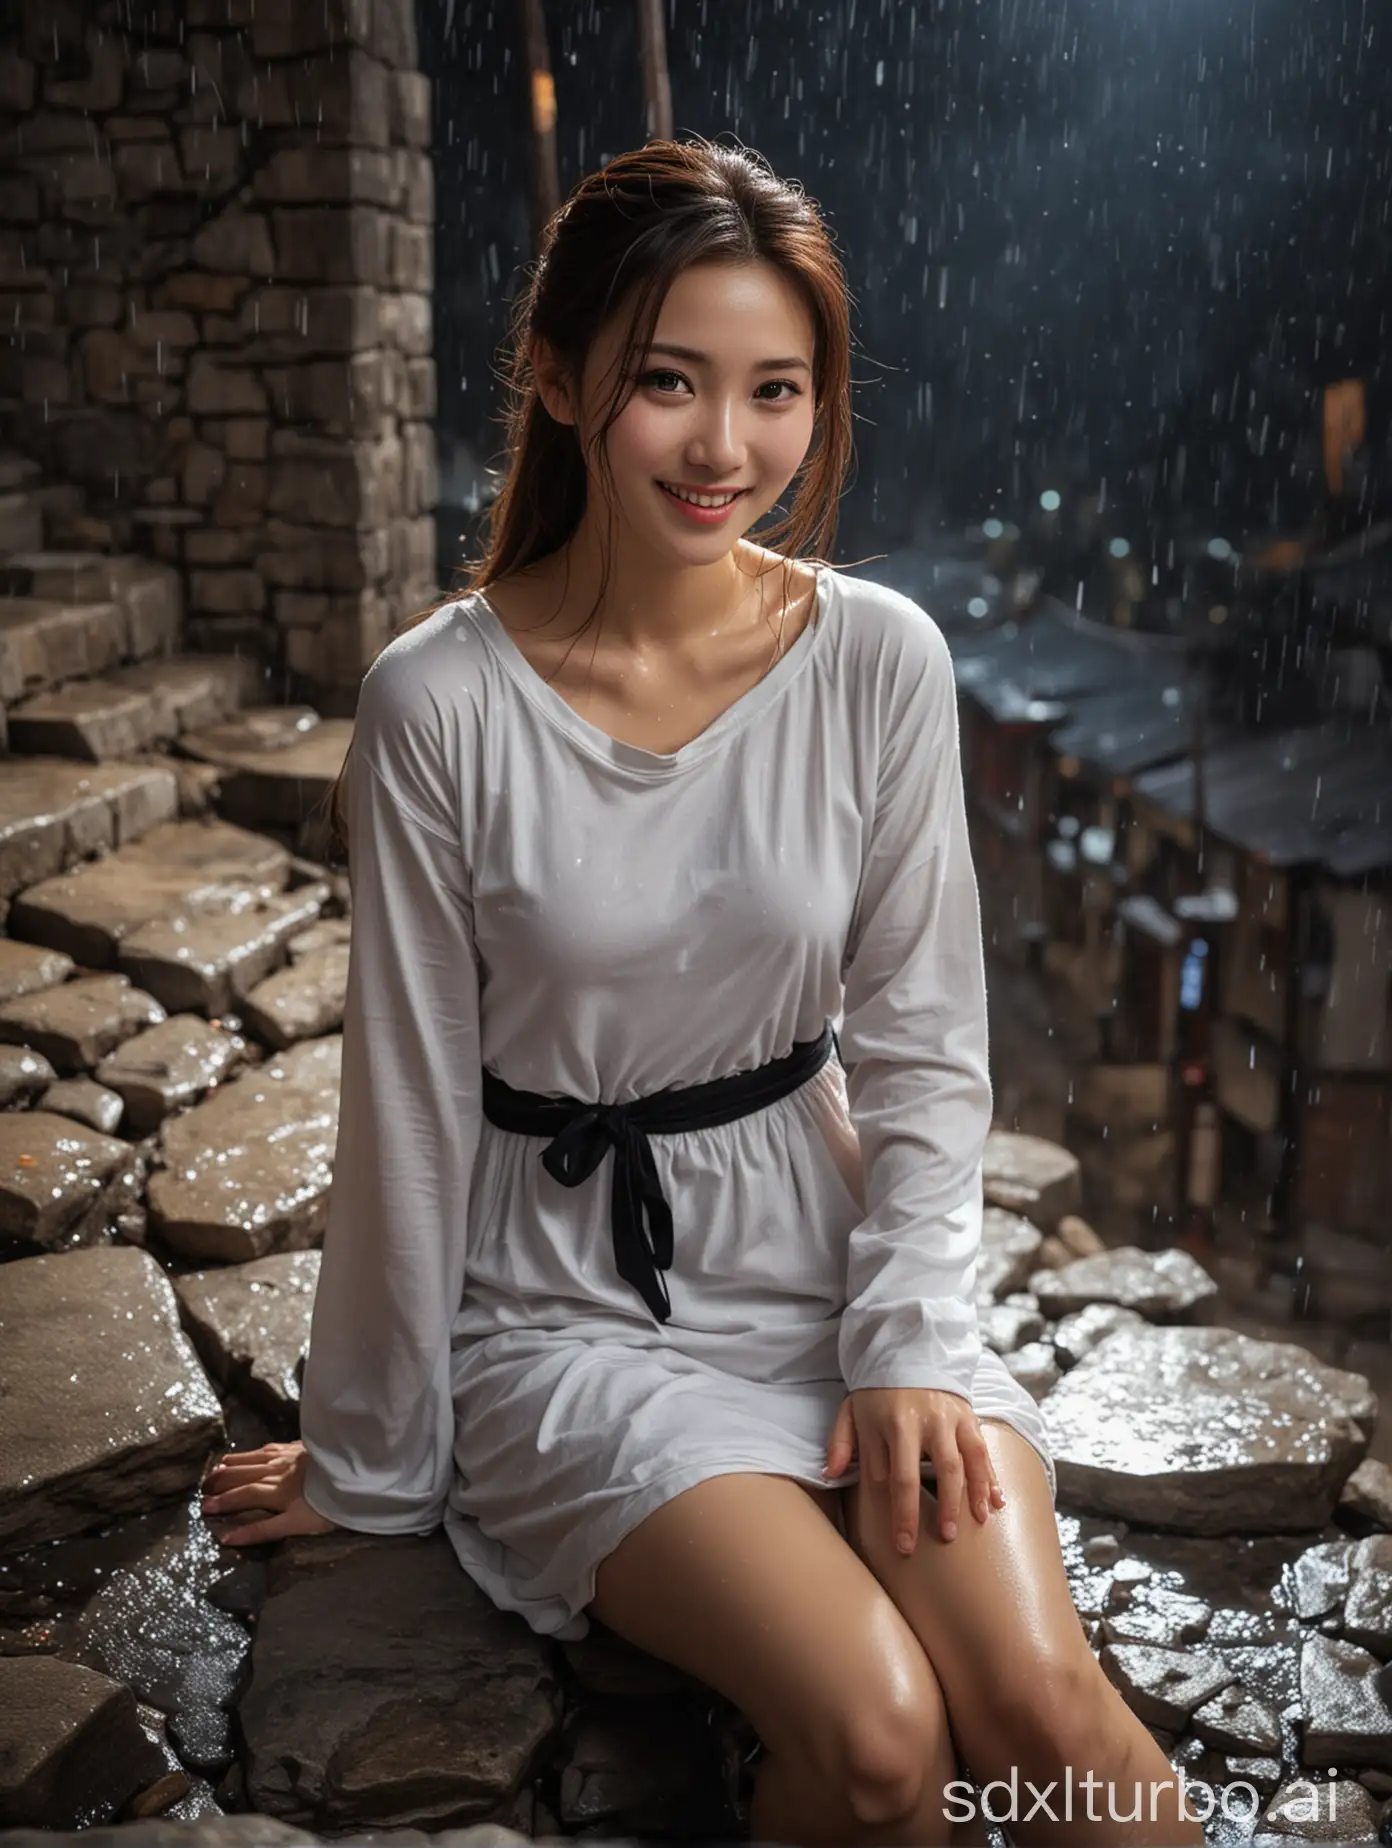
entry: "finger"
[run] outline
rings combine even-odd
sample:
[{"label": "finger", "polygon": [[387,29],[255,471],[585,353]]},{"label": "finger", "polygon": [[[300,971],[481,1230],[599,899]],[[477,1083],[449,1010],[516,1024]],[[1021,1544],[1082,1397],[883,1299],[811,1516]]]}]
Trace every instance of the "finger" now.
[{"label": "finger", "polygon": [[211,1496],[203,1496],[204,1511],[214,1511],[225,1514],[236,1513],[249,1508],[261,1508],[273,1512],[278,1512],[273,1486],[263,1482],[253,1482],[235,1486]]},{"label": "finger", "polygon": [[989,1520],[995,1477],[986,1443],[978,1430],[959,1430],[958,1441],[966,1465],[967,1499],[978,1522],[984,1524]]},{"label": "finger", "polygon": [[221,1545],[255,1545],[283,1537],[289,1531],[286,1515],[276,1514],[261,1521],[242,1525],[228,1530],[217,1536]]},{"label": "finger", "polygon": [[950,1431],[934,1445],[933,1459],[936,1478],[940,1531],[945,1543],[955,1539],[960,1518],[965,1480],[965,1470],[962,1455],[954,1433]]},{"label": "finger", "polygon": [[912,1554],[917,1543],[922,1496],[921,1465],[923,1452],[921,1431],[906,1429],[896,1431],[891,1507],[893,1526],[899,1551],[906,1556]]},{"label": "finger", "polygon": [[827,1464],[823,1474],[835,1476],[845,1472],[850,1456],[853,1425],[849,1401],[844,1401],[835,1418],[828,1443]]}]

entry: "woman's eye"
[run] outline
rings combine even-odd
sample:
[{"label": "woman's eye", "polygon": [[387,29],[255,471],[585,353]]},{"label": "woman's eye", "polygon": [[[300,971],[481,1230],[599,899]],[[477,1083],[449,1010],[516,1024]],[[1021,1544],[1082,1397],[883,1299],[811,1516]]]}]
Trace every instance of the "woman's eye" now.
[{"label": "woman's eye", "polygon": [[[645,385],[653,384],[661,380],[676,380],[685,384],[682,374],[670,370],[658,369],[640,376],[639,383]],[[770,380],[758,388],[762,393],[772,387],[783,387],[795,397],[801,395],[800,388],[788,380]],[[788,402],[783,398],[765,398],[763,402]],[[673,395],[665,392],[661,395]]]}]

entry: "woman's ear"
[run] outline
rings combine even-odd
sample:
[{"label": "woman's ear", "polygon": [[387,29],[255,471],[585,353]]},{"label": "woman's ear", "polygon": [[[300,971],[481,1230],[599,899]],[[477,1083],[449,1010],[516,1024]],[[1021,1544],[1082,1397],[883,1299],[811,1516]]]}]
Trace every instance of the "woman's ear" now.
[{"label": "woman's ear", "polygon": [[531,347],[531,363],[538,394],[549,415],[558,423],[574,425],[576,418],[569,382],[562,364],[548,343],[538,337],[533,340]]}]

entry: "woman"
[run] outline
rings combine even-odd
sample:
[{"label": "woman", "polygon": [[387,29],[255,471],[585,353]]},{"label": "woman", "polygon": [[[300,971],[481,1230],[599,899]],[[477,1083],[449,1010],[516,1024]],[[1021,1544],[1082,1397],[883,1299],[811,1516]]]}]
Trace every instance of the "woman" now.
[{"label": "woman", "polygon": [[[753,1835],[786,1843],[941,1843],[964,1813],[944,1800],[959,1750],[976,1777],[1056,1782],[1017,1841],[1198,1842],[1165,1757],[1100,1673],[1071,1603],[1053,1517],[1054,1475],[1038,1407],[979,1338],[974,1294],[990,1096],[980,920],[965,825],[951,664],[939,629],[912,601],[805,555],[828,542],[851,448],[849,295],[815,205],[743,149],[657,140],[583,181],[550,224],[515,323],[507,473],[471,591],[409,625],[365,675],[346,778],[354,912],[338,1149],[302,1399],[302,1441],[223,1458],[207,1509],[263,1516],[223,1536],[238,1545],[339,1526],[386,1534],[446,1529],[466,1572],[542,1634],[584,1636],[588,1615],[727,1695],[761,1735]],[[1086,1772],[1148,1792],[1136,1822],[1084,1818]],[[741,537],[797,482],[790,512],[765,549]]]}]

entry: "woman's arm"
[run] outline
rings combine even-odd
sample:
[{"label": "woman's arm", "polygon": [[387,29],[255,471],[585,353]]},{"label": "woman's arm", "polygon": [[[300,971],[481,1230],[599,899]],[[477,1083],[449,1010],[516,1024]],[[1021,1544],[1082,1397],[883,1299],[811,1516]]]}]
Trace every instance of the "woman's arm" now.
[{"label": "woman's arm", "polygon": [[418,721],[386,659],[379,657],[361,692],[347,789],[352,922],[338,1135],[327,1222],[301,1399],[301,1432],[308,1456],[303,1498],[318,1512],[342,1527],[381,1533],[427,1533],[441,1518],[452,1479],[453,1417],[449,1367],[451,1326],[464,1288],[469,1189],[480,1124],[481,1062],[470,884],[450,789],[449,753],[435,748],[427,715]]},{"label": "woman's arm", "polygon": [[842,1373],[849,1392],[876,1387],[936,1388],[968,1398],[981,1349],[974,1290],[982,1220],[982,1154],[991,1119],[986,997],[978,894],[967,835],[952,662],[941,631],[918,609],[890,675],[880,746],[876,810],[847,946],[842,1047],[851,1116],[858,1131],[864,1164],[866,1215],[850,1236],[847,1294],[838,1343]]}]

